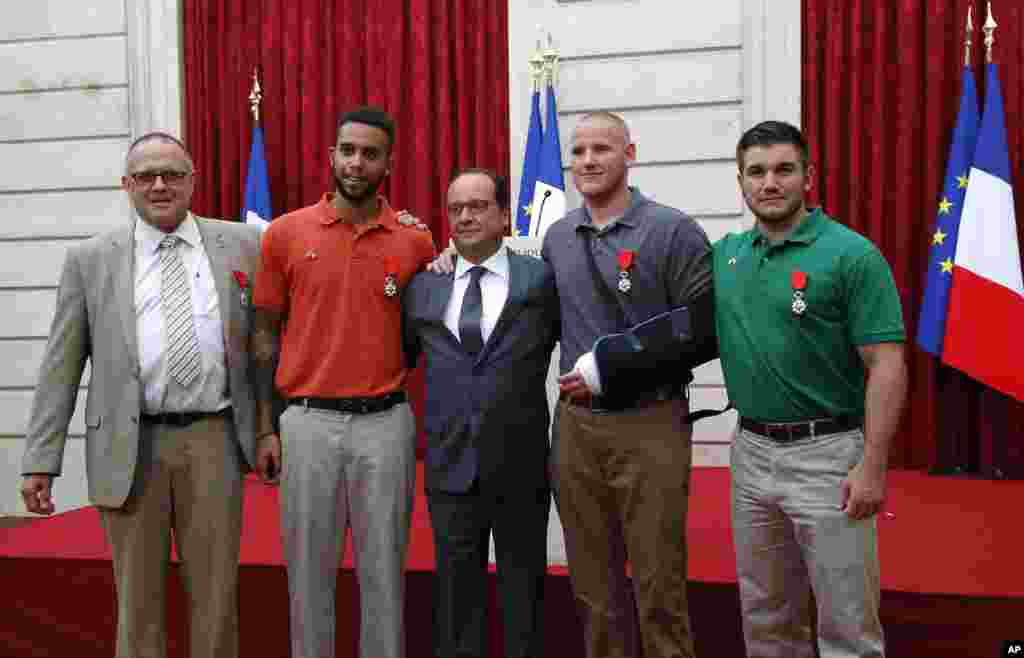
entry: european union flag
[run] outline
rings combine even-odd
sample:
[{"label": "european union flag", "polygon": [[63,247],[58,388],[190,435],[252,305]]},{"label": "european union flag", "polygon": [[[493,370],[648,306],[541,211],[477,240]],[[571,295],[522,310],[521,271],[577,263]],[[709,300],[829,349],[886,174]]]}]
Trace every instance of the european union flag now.
[{"label": "european union flag", "polygon": [[242,218],[247,224],[254,224],[263,228],[271,219],[272,215],[270,191],[262,128],[259,123],[254,123],[246,184]]},{"label": "european union flag", "polygon": [[533,213],[532,202],[538,173],[543,136],[540,112],[540,95],[539,90],[535,89],[532,94],[531,112],[525,150],[519,195],[517,201],[517,211],[515,215],[514,235],[521,236],[529,236]]},{"label": "european union flag", "polygon": [[926,278],[926,287],[918,322],[917,343],[924,350],[935,356],[941,356],[943,346],[952,274],[962,211],[979,130],[979,114],[974,76],[970,69],[964,67],[960,104],[949,155],[942,195],[939,203],[935,228],[929,239],[931,247]]},{"label": "european union flag", "polygon": [[533,201],[535,223],[531,228],[533,236],[543,237],[544,233],[551,224],[564,216],[566,205],[564,180],[562,170],[561,151],[556,100],[553,86],[549,80],[546,92],[546,121],[539,168]]}]

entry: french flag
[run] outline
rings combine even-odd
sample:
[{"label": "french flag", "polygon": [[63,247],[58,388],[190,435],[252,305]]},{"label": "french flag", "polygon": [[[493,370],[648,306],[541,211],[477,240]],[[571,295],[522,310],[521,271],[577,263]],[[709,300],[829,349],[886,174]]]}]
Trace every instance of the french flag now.
[{"label": "french flag", "polygon": [[1024,402],[1024,372],[1021,355],[1024,347],[1024,292],[1002,96],[995,63],[987,66],[986,102],[964,203],[953,265],[952,280],[942,357],[943,362],[962,371],[982,383]]}]

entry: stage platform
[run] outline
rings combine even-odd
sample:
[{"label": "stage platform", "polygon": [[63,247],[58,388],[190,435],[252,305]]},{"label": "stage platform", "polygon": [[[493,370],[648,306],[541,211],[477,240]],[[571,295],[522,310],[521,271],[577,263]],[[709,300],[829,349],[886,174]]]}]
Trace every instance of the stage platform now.
[{"label": "stage platform", "polygon": [[[1024,638],[1024,585],[1022,513],[1024,482],[976,480],[934,477],[913,470],[890,473],[887,515],[879,520],[883,597],[882,614],[892,658],[989,658],[997,655],[1003,640]],[[113,655],[115,617],[114,594],[109,554],[96,510],[90,508],[0,529],[0,581],[3,585],[3,611],[0,615],[0,658],[59,657],[104,658]],[[744,657],[728,514],[729,478],[727,469],[699,468],[694,470],[689,523],[691,613],[701,658]],[[240,576],[241,655],[247,658],[284,658],[288,656],[287,582],[282,560],[277,513],[277,488],[247,480]],[[413,538],[408,560],[407,639],[408,658],[428,658],[433,655],[431,634],[434,555],[426,506],[420,486],[413,521]],[[570,658],[584,655],[565,567],[552,564],[546,584],[547,655]],[[357,587],[347,552],[338,577],[338,658],[357,657]],[[172,569],[170,620],[172,658],[187,657],[183,596],[176,572]],[[497,615],[492,615],[492,656],[501,656]]]}]

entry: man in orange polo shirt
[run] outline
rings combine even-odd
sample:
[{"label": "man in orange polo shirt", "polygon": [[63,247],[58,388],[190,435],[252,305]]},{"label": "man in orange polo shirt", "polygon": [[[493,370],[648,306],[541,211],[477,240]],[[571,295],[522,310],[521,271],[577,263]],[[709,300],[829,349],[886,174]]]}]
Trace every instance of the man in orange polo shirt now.
[{"label": "man in orange polo shirt", "polygon": [[[262,420],[269,420],[273,387],[289,404],[280,418],[280,433],[260,437],[257,448],[257,469],[266,480],[281,476],[280,507],[283,548],[288,567],[292,658],[333,658],[335,654],[335,594],[337,569],[346,526],[351,526],[361,601],[360,653],[363,658],[401,658],[403,654],[403,572],[415,484],[415,422],[404,392],[407,373],[401,347],[400,292],[413,275],[436,255],[429,233],[402,228],[387,201],[376,192],[389,171],[395,127],[390,115],[376,108],[361,108],[341,115],[334,147],[329,148],[336,189],[314,205],[294,211],[272,222],[263,236],[261,265],[255,278],[254,305],[257,309],[254,353],[260,367]],[[279,363],[273,375],[279,345]]]}]

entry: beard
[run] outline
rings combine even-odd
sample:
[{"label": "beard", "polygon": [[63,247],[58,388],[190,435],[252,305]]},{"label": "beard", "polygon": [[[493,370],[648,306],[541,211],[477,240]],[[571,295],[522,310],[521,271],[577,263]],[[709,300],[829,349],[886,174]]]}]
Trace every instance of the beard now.
[{"label": "beard", "polygon": [[335,188],[338,194],[351,204],[358,206],[376,198],[376,194],[379,187],[383,180],[383,176],[375,181],[364,179],[366,182],[366,186],[361,192],[353,193],[347,190],[342,177],[338,175],[337,171],[333,169],[332,173],[335,181]]}]

